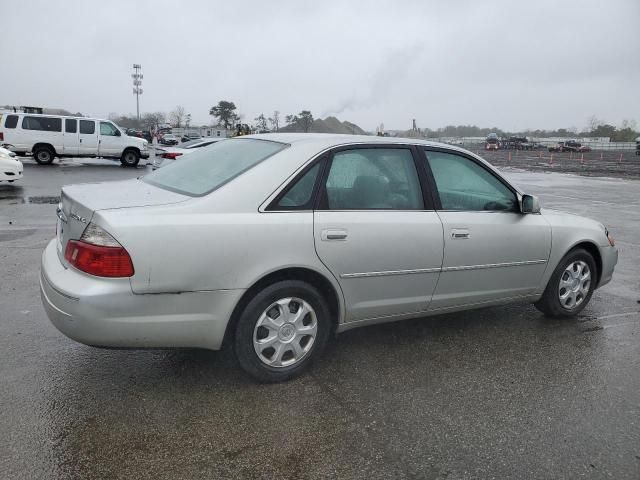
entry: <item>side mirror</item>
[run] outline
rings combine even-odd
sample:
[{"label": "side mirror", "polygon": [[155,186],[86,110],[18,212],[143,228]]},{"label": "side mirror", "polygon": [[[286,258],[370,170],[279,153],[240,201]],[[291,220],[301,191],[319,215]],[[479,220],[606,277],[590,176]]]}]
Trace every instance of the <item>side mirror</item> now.
[{"label": "side mirror", "polygon": [[121,134],[120,130],[116,130],[116,136],[119,136],[117,137],[121,136]]},{"label": "side mirror", "polygon": [[537,197],[532,195],[524,194],[522,197],[522,202],[521,213],[526,214],[530,213],[533,214],[540,213],[540,206],[539,201]]}]

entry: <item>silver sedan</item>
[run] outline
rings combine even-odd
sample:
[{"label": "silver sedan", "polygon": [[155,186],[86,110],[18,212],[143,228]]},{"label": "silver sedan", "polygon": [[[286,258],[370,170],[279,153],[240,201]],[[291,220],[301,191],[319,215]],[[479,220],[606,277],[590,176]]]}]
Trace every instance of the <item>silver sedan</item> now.
[{"label": "silver sedan", "polygon": [[416,140],[376,137],[309,134],[268,134],[223,140],[139,179],[64,187],[58,209],[57,237],[48,244],[42,258],[41,288],[43,303],[52,323],[68,337],[93,346],[154,348],[191,347],[217,350],[230,343],[242,368],[262,381],[282,381],[298,375],[320,354],[332,333],[367,325],[513,302],[533,302],[545,315],[572,317],[586,307],[595,289],[610,281],[618,256],[613,240],[601,222],[540,208],[536,198],[519,190],[481,158],[461,148]]}]

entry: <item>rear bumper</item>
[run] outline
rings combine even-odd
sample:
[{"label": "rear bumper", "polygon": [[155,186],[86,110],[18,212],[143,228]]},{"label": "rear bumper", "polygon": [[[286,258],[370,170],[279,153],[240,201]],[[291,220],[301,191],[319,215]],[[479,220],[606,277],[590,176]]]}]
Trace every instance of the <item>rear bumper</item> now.
[{"label": "rear bumper", "polygon": [[602,274],[597,289],[605,285],[611,281],[614,270],[616,265],[618,261],[618,251],[616,247],[607,246],[605,247],[599,247],[600,254],[602,261]]},{"label": "rear bumper", "polygon": [[186,292],[171,294],[132,294],[129,279],[106,279],[90,276],[71,268],[65,268],[60,261],[56,249],[56,243],[53,239],[43,252],[40,282],[42,303],[49,318],[56,328],[69,338],[88,345],[121,348],[169,348],[184,347],[216,350],[220,348],[229,318],[244,290],[223,290],[200,292]]}]

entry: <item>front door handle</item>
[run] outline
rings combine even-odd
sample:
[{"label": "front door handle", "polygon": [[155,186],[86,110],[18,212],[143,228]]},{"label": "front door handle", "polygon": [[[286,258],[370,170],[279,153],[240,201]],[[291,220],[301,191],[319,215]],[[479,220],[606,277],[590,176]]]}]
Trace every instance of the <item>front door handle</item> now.
[{"label": "front door handle", "polygon": [[322,230],[321,234],[321,238],[323,241],[334,240],[345,240],[348,235],[347,231],[342,229],[325,229],[327,230]]},{"label": "front door handle", "polygon": [[451,238],[454,239],[466,239],[470,238],[470,233],[468,229],[451,229]]}]

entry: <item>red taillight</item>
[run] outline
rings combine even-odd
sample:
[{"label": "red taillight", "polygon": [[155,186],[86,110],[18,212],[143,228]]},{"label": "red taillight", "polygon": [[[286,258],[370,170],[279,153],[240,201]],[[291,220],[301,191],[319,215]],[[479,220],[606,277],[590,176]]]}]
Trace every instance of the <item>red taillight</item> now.
[{"label": "red taillight", "polygon": [[162,154],[162,158],[175,160],[177,157],[182,155],[182,153],[174,152],[167,152]]},{"label": "red taillight", "polygon": [[100,246],[87,243],[83,241],[69,240],[66,247],[65,254],[65,258],[72,266],[86,273],[97,276],[104,277],[131,277],[134,273],[132,262],[128,252],[121,246]]},{"label": "red taillight", "polygon": [[0,141],[3,141],[4,140],[4,136],[3,132],[0,132]]}]

